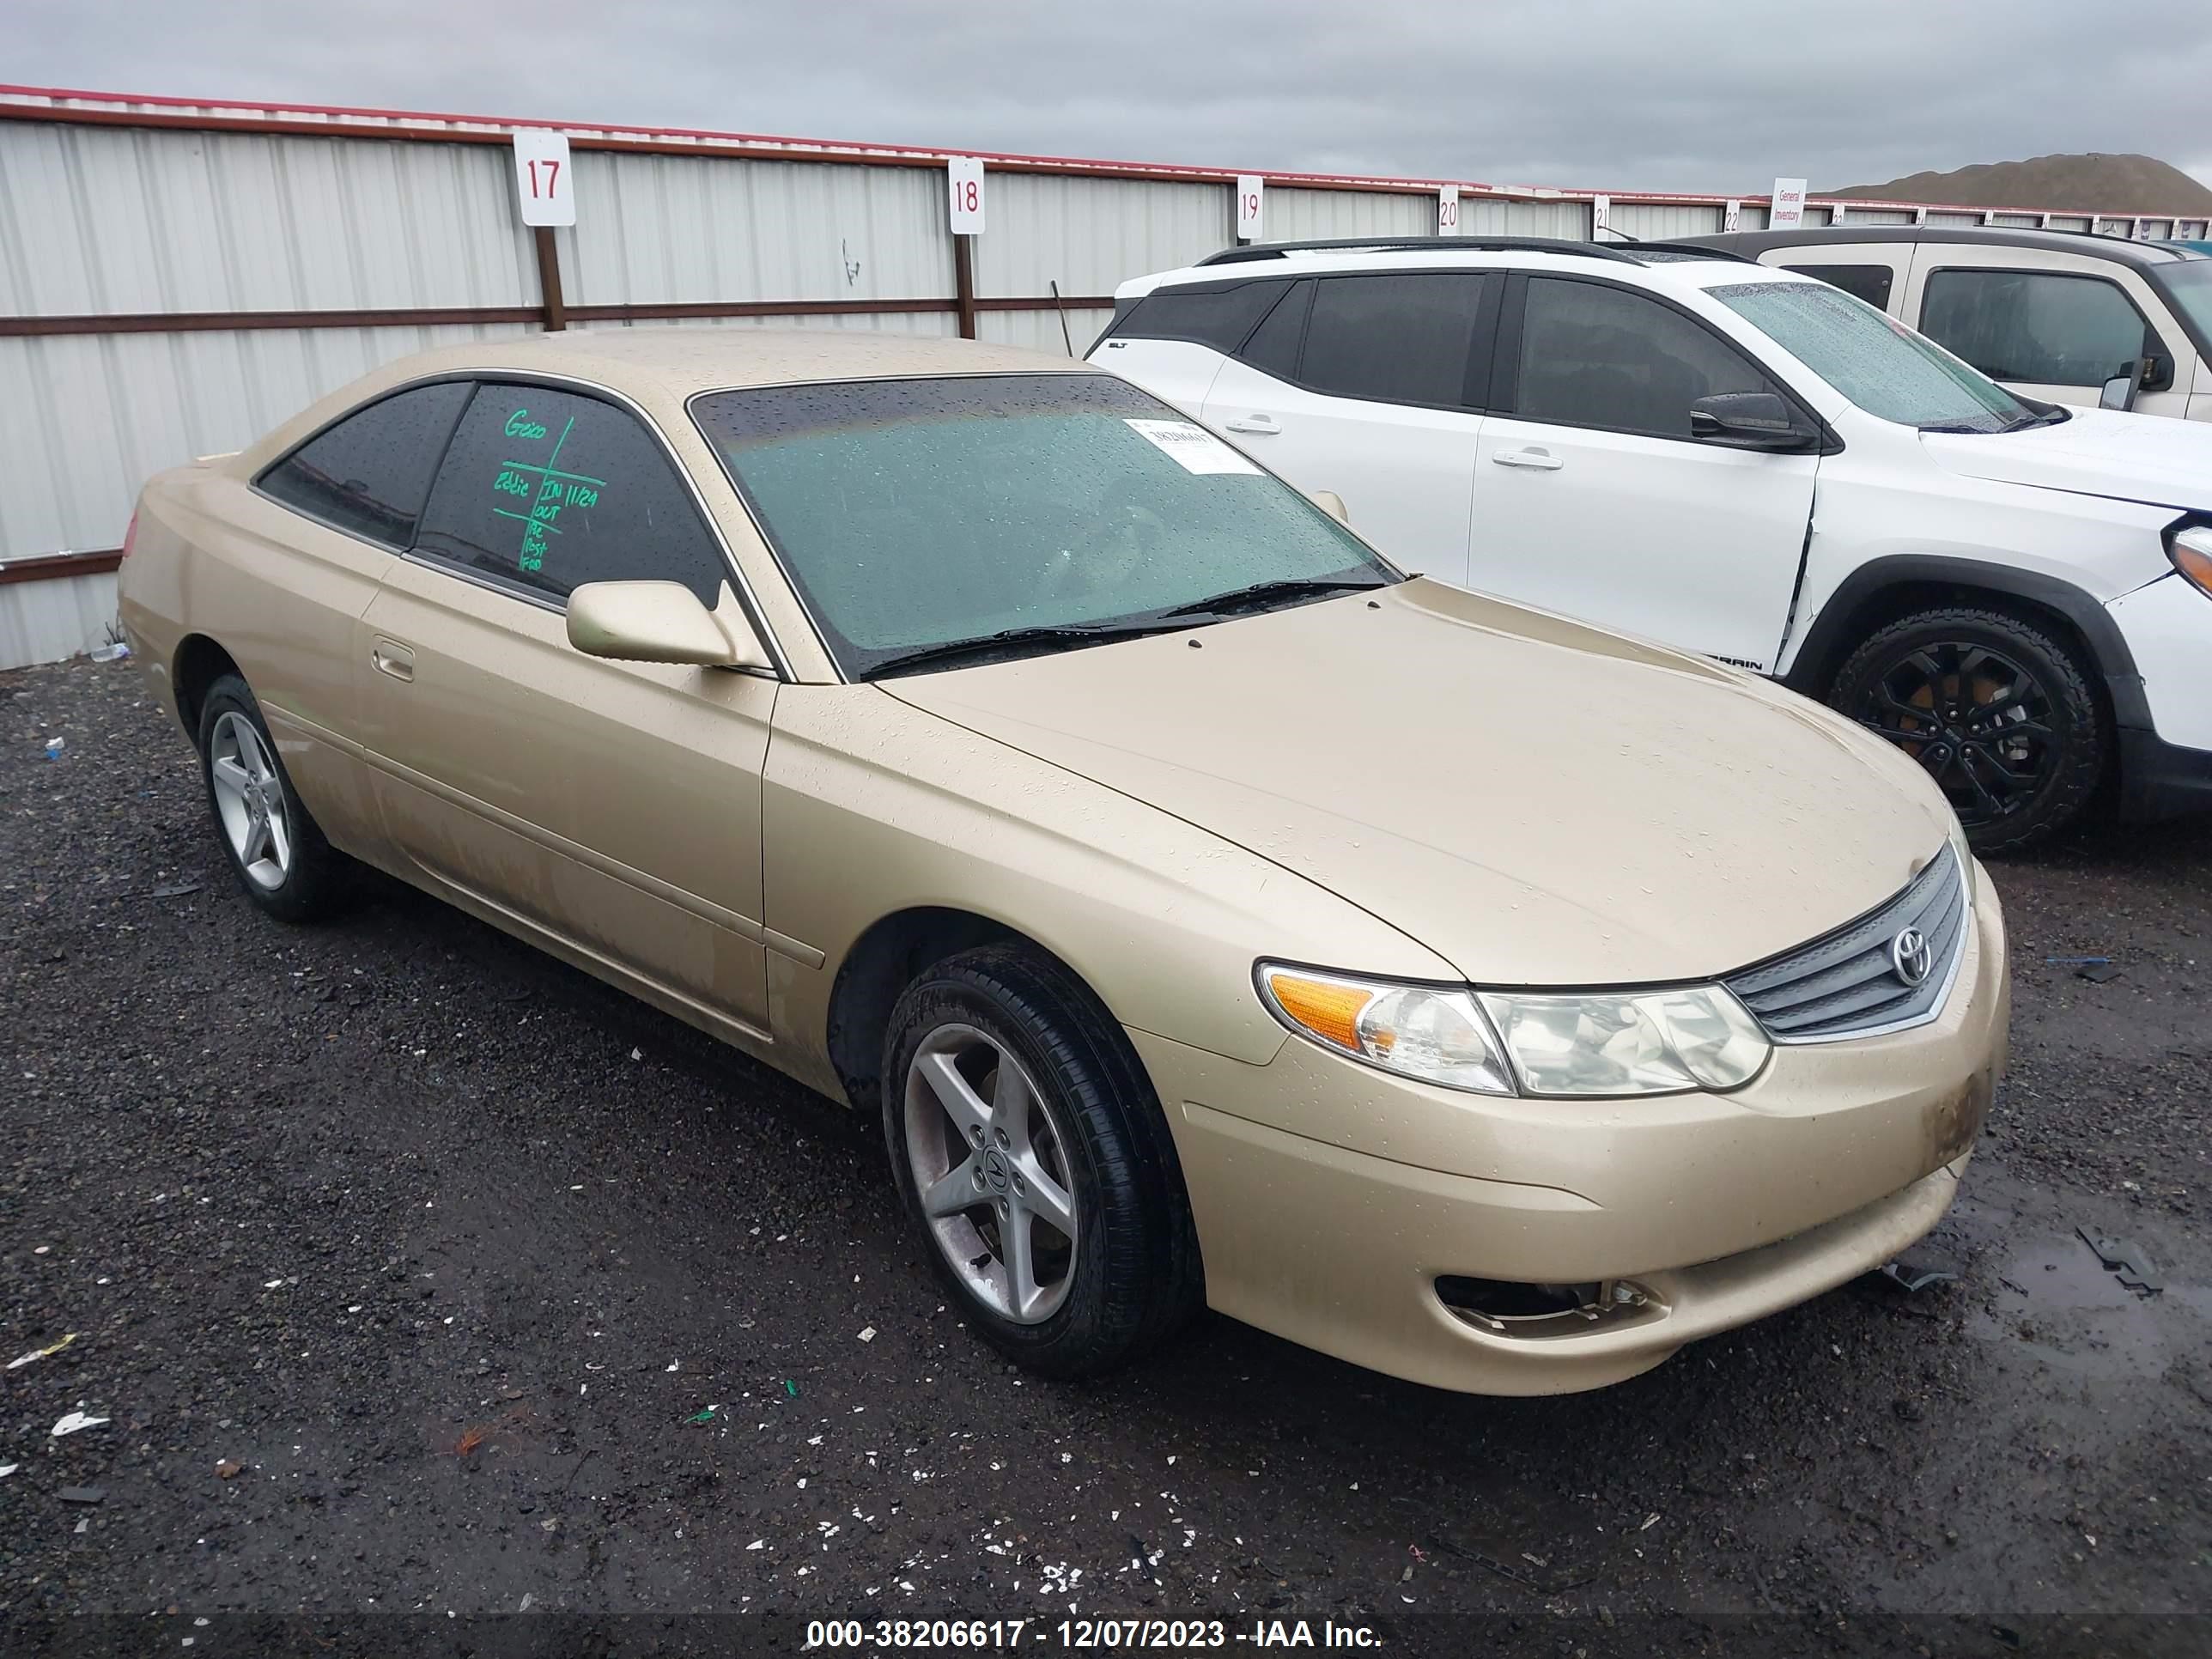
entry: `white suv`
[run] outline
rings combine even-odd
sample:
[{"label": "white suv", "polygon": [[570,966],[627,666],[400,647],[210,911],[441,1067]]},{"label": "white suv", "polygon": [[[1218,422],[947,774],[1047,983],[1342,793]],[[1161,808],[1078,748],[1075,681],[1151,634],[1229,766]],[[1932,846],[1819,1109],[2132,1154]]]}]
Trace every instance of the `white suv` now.
[{"label": "white suv", "polygon": [[[1352,521],[1385,553],[1425,574],[1705,653],[1830,702],[1917,757],[1940,781],[1979,848],[2016,848],[2075,817],[2111,780],[2124,814],[2142,819],[2212,805],[2212,426],[2057,405],[2014,395],[1884,314],[1824,283],[1699,247],[1429,240],[1247,246],[1119,288],[1115,316],[1090,357],[1182,407],[1304,489],[1340,495]],[[1468,719],[1544,719],[1532,708],[1462,711]]]}]

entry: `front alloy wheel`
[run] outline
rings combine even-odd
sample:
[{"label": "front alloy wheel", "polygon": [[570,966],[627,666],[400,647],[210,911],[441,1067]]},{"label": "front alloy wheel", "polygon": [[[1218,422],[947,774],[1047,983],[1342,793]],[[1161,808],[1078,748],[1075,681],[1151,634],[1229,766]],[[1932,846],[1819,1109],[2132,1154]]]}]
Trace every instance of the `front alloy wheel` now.
[{"label": "front alloy wheel", "polygon": [[1878,632],[1856,652],[1838,676],[1831,702],[1920,763],[1940,786],[1978,851],[1994,852],[2025,846],[2075,818],[2094,792],[2104,759],[2101,711],[2070,649],[2026,621],[2002,612],[1961,609],[1910,616]]},{"label": "front alloy wheel", "polygon": [[1027,1368],[1059,1377],[1103,1372],[1162,1339],[1203,1304],[1203,1281],[1189,1206],[1163,1109],[1125,1032],[1075,974],[1041,952],[1011,943],[966,951],[926,968],[902,993],[890,1015],[879,1081],[886,1147],[902,1206],[928,1237],[930,1261],[972,1328]]},{"label": "front alloy wheel", "polygon": [[1066,1299],[1080,1229],[1067,1159],[1066,1134],[1042,1093],[1015,1057],[983,1032],[968,1024],[947,1024],[929,1033],[914,1055],[907,1076],[903,1121],[907,1155],[932,1237],[948,1266],[981,1302],[1012,1322],[1031,1326],[1048,1319]]}]

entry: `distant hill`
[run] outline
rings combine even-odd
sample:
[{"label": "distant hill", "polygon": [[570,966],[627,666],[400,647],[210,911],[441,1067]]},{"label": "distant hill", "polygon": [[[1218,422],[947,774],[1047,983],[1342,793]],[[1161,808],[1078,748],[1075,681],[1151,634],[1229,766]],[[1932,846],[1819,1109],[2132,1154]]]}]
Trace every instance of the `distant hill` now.
[{"label": "distant hill", "polygon": [[1996,208],[2083,209],[2117,214],[2212,214],[2212,190],[2169,163],[2140,154],[2046,155],[2031,160],[1969,166],[1948,172],[1923,172],[1883,183],[1811,192],[1816,197],[1860,198]]}]

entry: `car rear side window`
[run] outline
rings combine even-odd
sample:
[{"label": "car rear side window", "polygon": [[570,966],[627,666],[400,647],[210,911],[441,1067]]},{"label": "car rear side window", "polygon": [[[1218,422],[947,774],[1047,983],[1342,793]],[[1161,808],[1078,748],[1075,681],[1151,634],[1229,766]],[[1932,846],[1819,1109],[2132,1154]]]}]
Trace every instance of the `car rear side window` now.
[{"label": "car rear side window", "polygon": [[1290,284],[1279,280],[1245,282],[1226,289],[1164,288],[1139,299],[1113,332],[1115,337],[1185,341],[1207,346],[1225,355],[1235,353]]},{"label": "car rear side window", "polygon": [[1921,331],[1995,380],[2034,384],[2091,387],[2127,371],[2136,357],[2153,352],[2144,319],[2118,287],[2100,277],[2059,273],[1985,270],[1940,270],[1929,274],[1923,292]]},{"label": "car rear side window", "polygon": [[1824,282],[1886,312],[1893,289],[1894,271],[1887,264],[1790,264],[1781,267]]},{"label": "car rear side window", "polygon": [[1252,367],[1279,380],[1291,381],[1297,378],[1298,354],[1302,346],[1314,283],[1308,278],[1292,285],[1288,295],[1273,308],[1237,355]]},{"label": "car rear side window", "polygon": [[1332,276],[1318,280],[1297,379],[1312,390],[1342,397],[1451,408],[1465,407],[1470,358],[1482,318],[1486,275],[1460,271]]},{"label": "car rear side window", "polygon": [[263,492],[285,505],[350,534],[400,550],[410,545],[444,447],[472,387],[465,380],[419,386],[391,395],[343,417],[264,471],[258,483]]},{"label": "car rear side window", "polygon": [[1516,415],[1519,419],[1688,439],[1692,403],[1713,394],[1776,390],[1771,381],[1735,349],[1696,320],[1640,295],[1598,283],[1532,277],[1527,284],[1518,362]]},{"label": "car rear side window", "polygon": [[727,567],[667,453],[633,414],[595,398],[531,385],[484,384],[463,416],[424,511],[416,550],[425,556],[559,601],[578,586],[602,580],[659,580],[681,581],[710,607],[717,604]]}]

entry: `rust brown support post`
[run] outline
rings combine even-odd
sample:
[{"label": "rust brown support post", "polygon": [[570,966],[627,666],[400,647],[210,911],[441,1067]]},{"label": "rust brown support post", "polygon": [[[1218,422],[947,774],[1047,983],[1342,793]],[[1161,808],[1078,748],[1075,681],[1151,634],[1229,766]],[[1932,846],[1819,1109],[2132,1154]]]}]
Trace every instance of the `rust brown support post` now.
[{"label": "rust brown support post", "polygon": [[557,246],[553,227],[542,225],[534,228],[533,234],[541,290],[544,328],[548,331],[561,331],[567,327],[567,316],[562,288]]},{"label": "rust brown support post", "polygon": [[959,337],[971,340],[977,337],[976,325],[977,308],[973,266],[972,234],[958,234],[954,236],[955,307],[958,319]]}]

